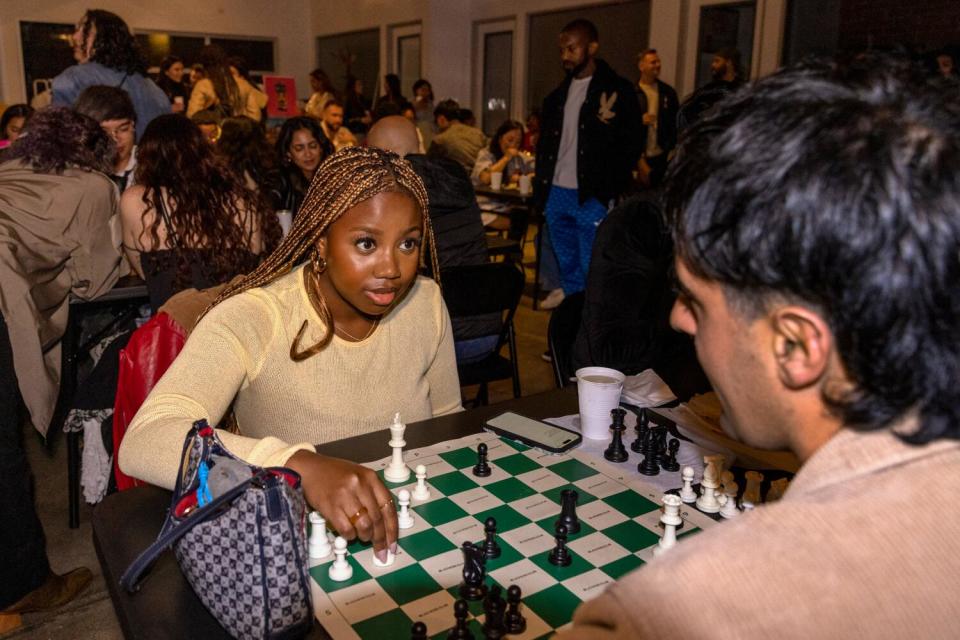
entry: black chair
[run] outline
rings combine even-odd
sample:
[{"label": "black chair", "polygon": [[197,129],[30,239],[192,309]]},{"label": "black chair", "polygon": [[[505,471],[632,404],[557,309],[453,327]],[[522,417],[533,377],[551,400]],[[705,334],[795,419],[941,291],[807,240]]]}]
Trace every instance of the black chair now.
[{"label": "black chair", "polygon": [[[525,278],[521,269],[511,261],[475,265],[451,267],[440,271],[444,298],[452,320],[479,316],[499,314],[501,319],[498,329],[487,335],[497,335],[496,349],[483,360],[472,363],[458,364],[458,372],[461,386],[480,385],[477,395],[472,404],[476,406],[488,404],[488,382],[512,378],[514,398],[521,395],[516,343],[513,320],[523,290]],[[508,357],[501,356],[500,351],[505,344],[508,348]]]},{"label": "black chair", "polygon": [[489,256],[493,258],[502,256],[506,260],[514,260],[518,263],[522,263],[524,243],[530,216],[528,207],[512,207],[509,213],[510,226],[504,234],[487,234],[487,247]]},{"label": "black chair", "polygon": [[548,327],[548,345],[552,360],[555,382],[559,389],[570,384],[570,378],[574,373],[572,361],[572,351],[580,326],[585,297],[584,291],[580,291],[565,297],[559,306],[552,312]]}]

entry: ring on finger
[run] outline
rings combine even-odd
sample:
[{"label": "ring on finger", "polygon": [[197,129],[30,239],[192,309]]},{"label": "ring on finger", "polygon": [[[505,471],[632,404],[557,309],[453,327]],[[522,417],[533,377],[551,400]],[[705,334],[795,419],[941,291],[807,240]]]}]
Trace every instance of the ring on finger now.
[{"label": "ring on finger", "polygon": [[349,517],[348,519],[351,525],[351,526],[355,526],[357,522],[363,515],[367,514],[367,510],[366,507],[361,506],[356,513]]},{"label": "ring on finger", "polygon": [[392,498],[388,498],[388,500],[384,502],[384,503],[380,505],[379,509],[382,510],[389,505],[393,506],[393,500]]}]

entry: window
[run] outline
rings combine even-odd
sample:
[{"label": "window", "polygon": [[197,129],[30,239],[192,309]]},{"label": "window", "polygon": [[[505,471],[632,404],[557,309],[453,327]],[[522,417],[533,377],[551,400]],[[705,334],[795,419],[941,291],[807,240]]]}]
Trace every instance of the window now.
[{"label": "window", "polygon": [[46,88],[37,82],[51,79],[75,62],[73,57],[71,37],[75,30],[75,25],[69,24],[30,22],[20,22],[20,28],[27,99],[28,103],[34,96]]},{"label": "window", "polygon": [[361,31],[317,37],[317,66],[324,70],[331,79],[340,95],[344,93],[347,75],[352,75],[362,80],[364,97],[372,100],[376,88],[379,71],[380,49],[379,28]]},{"label": "window", "polygon": [[[389,27],[390,57],[388,64],[388,69],[400,77],[401,94],[412,100],[412,84],[421,77],[421,26],[419,22],[414,24],[398,25]],[[380,86],[380,93],[385,94],[385,87]]]},{"label": "window", "polygon": [[492,135],[502,122],[510,118],[512,105],[512,92],[511,88],[513,31],[501,31],[503,32],[484,33],[483,38],[483,81],[481,116],[481,127],[487,135]]},{"label": "window", "polygon": [[742,2],[742,3],[704,6],[700,10],[700,24],[698,42],[696,74],[696,87],[698,88],[712,81],[711,64],[715,54],[725,48],[736,48],[741,54],[741,77],[749,78],[752,60],[756,8],[755,2]]}]

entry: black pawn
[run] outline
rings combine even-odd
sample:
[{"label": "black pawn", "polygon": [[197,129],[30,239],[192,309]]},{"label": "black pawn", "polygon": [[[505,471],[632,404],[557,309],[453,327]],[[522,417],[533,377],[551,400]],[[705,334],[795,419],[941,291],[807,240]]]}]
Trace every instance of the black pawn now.
[{"label": "black pawn", "polygon": [[642,447],[645,436],[649,426],[649,419],[645,408],[641,408],[635,429],[637,437],[631,445],[631,450],[637,453],[642,453]]},{"label": "black pawn", "polygon": [[411,628],[411,640],[427,640],[427,628],[425,623],[421,621],[416,621],[418,622],[414,622]]},{"label": "black pawn", "polygon": [[500,557],[501,553],[501,549],[497,541],[497,524],[495,518],[489,516],[485,522],[485,540],[483,545],[484,555],[487,560]]},{"label": "black pawn", "polygon": [[555,523],[555,527],[564,526],[568,535],[573,535],[579,533],[581,529],[578,518],[576,513],[576,509],[579,496],[576,490],[570,489],[565,489],[561,491],[561,515]]},{"label": "black pawn", "polygon": [[566,547],[567,533],[566,527],[559,524],[556,528],[555,540],[556,544],[555,548],[551,550],[547,559],[552,565],[565,567],[570,565],[573,560],[569,551]]},{"label": "black pawn", "polygon": [[638,466],[639,473],[649,476],[659,475],[660,467],[656,460],[656,447],[657,441],[655,432],[652,430],[648,430],[645,435],[645,441],[643,445],[644,458]]},{"label": "black pawn", "polygon": [[464,600],[459,598],[454,605],[454,614],[456,621],[454,628],[449,631],[447,636],[447,640],[474,640],[474,637],[468,626],[467,618],[469,613],[468,603]]},{"label": "black pawn", "polygon": [[680,444],[679,439],[673,438],[669,440],[668,452],[669,452],[666,458],[660,463],[663,470],[671,472],[675,472],[680,470],[680,465],[676,458]]},{"label": "black pawn", "polygon": [[487,460],[487,453],[488,449],[486,443],[480,443],[477,448],[478,460],[477,464],[473,467],[473,475],[480,477],[486,477],[490,476],[492,472]]},{"label": "black pawn", "polygon": [[506,633],[504,622],[504,617],[506,610],[506,602],[501,596],[501,589],[499,585],[495,585],[490,588],[488,596],[484,600],[483,604],[485,615],[485,620],[482,629],[484,633],[485,640],[500,640]]},{"label": "black pawn", "polygon": [[613,432],[613,437],[610,445],[604,452],[605,459],[617,463],[627,461],[628,455],[626,448],[623,443],[622,436],[626,428],[624,424],[625,410],[619,407],[611,410],[612,418],[612,423],[610,428]]},{"label": "black pawn", "polygon": [[508,634],[515,635],[524,633],[526,629],[526,623],[525,619],[520,612],[521,590],[518,585],[511,585],[507,590],[507,598],[508,608],[505,619],[505,627]]}]

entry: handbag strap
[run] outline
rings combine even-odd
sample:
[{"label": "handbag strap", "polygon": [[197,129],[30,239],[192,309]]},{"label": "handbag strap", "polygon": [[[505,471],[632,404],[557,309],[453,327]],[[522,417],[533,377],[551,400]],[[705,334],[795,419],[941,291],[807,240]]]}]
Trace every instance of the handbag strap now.
[{"label": "handbag strap", "polygon": [[130,593],[138,591],[140,587],[140,579],[142,575],[164,551],[178,541],[184,535],[195,526],[204,522],[214,515],[219,513],[219,507],[232,501],[244,492],[254,480],[270,472],[261,471],[255,475],[239,484],[215,499],[209,504],[199,509],[189,516],[180,524],[176,526],[170,526],[173,517],[173,508],[168,512],[167,519],[158,538],[133,561],[120,578],[120,585]]}]

